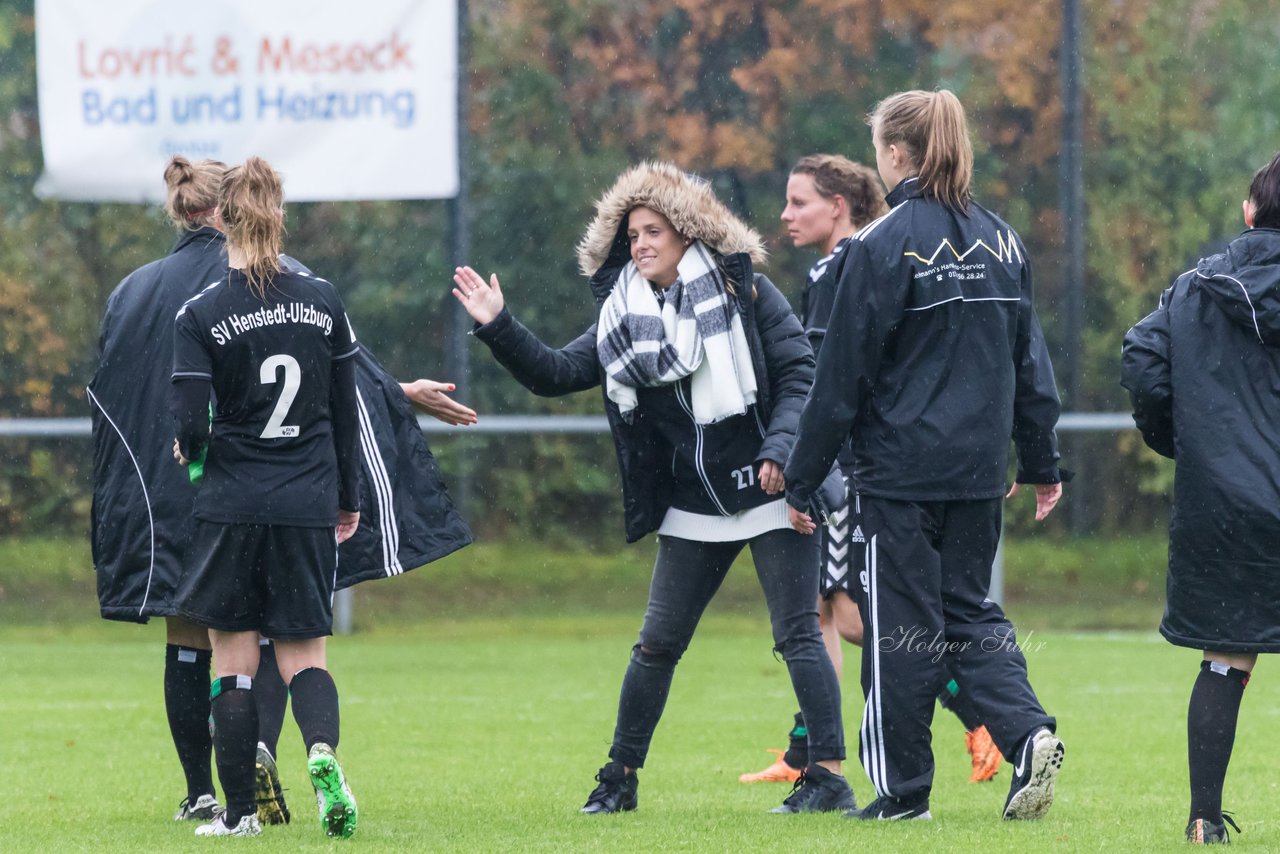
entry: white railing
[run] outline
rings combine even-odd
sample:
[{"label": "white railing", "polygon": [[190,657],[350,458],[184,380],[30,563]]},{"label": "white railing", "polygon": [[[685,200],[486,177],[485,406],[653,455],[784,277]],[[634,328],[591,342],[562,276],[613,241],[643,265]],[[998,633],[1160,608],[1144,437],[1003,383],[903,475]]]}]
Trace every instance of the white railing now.
[{"label": "white railing", "polygon": [[[521,433],[602,433],[608,431],[607,418],[599,415],[486,415],[477,424],[467,427],[450,426],[422,414],[418,419],[421,429],[430,434]],[[89,417],[78,418],[0,418],[0,438],[11,437],[35,438],[88,437],[92,431]],[[1080,413],[1063,413],[1056,428],[1061,432],[1100,432],[1135,429],[1131,414],[1123,412]]]}]

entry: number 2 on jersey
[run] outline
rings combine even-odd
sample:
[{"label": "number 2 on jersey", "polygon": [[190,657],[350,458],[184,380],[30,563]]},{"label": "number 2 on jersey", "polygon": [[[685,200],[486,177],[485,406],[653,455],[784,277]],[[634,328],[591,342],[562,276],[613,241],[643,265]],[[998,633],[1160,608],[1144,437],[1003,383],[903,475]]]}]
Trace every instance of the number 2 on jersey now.
[{"label": "number 2 on jersey", "polygon": [[301,383],[301,368],[296,359],[286,354],[278,354],[268,358],[262,363],[260,371],[260,380],[262,384],[273,384],[277,382],[277,368],[284,368],[284,378],[280,396],[260,438],[290,438],[299,436],[299,429],[297,425],[287,425],[283,423],[295,398]]}]

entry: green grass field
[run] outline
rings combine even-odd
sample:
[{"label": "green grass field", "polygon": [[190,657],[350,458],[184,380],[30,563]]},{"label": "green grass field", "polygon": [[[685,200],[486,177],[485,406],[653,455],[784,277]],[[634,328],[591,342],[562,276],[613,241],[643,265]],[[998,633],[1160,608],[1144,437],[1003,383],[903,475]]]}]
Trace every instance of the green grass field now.
[{"label": "green grass field", "polygon": [[[736,775],[766,765],[765,747],[781,747],[794,705],[783,666],[772,658],[765,615],[714,605],[681,666],[641,782],[638,813],[590,818],[576,814],[607,751],[618,687],[643,606],[638,602],[626,613],[393,623],[333,641],[329,660],[342,694],[344,766],[362,807],[359,831],[345,843],[325,839],[316,819],[299,736],[290,718],[282,740],[280,764],[295,822],[254,840],[196,840],[192,825],[170,821],[184,788],[165,724],[161,686],[163,629],[96,622],[0,628],[0,802],[6,806],[0,849],[25,852],[203,851],[213,847],[266,851],[328,850],[334,845],[369,851],[824,851],[862,846],[897,851],[1181,851],[1185,809],[1185,707],[1197,666],[1197,654],[1170,647],[1152,633],[1043,633],[1030,621],[1021,626],[1032,678],[1046,707],[1058,716],[1067,751],[1056,804],[1044,822],[1017,825],[999,820],[1010,772],[1004,767],[993,784],[969,785],[961,727],[943,711],[933,725],[938,765],[931,823],[868,826],[831,816],[767,815],[789,790],[780,784],[740,785]],[[1233,841],[1258,851],[1280,848],[1274,756],[1267,746],[1280,714],[1280,692],[1264,669],[1247,694],[1226,799],[1246,830]],[[855,689],[844,700],[847,737],[855,747],[862,703]],[[860,803],[870,799],[870,787],[855,758],[847,767]],[[849,656],[845,684],[856,686],[857,658]]]}]

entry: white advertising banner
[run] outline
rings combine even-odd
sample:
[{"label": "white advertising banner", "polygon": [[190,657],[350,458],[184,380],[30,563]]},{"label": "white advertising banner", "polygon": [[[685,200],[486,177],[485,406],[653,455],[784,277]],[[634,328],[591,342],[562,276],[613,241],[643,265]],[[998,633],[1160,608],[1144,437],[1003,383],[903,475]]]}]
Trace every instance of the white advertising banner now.
[{"label": "white advertising banner", "polygon": [[286,197],[294,201],[447,198],[457,194],[456,69],[456,0],[204,0],[195,4],[170,0],[36,0],[39,107],[45,171],[36,188],[41,195],[71,200],[153,202],[163,199],[162,171],[170,155],[217,159],[233,165],[254,154],[268,159],[284,177]]}]

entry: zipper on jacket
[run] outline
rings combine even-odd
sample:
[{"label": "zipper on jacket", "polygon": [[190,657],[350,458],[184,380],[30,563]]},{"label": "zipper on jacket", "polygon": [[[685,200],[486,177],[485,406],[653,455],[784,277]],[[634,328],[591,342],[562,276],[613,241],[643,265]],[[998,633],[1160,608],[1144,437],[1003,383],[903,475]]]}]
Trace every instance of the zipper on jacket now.
[{"label": "zipper on jacket", "polygon": [[704,428],[694,420],[691,407],[685,397],[684,389],[682,381],[678,381],[674,384],[678,403],[688,416],[695,429],[695,448],[694,455],[695,469],[699,476],[707,493],[721,514],[727,517],[731,515],[725,508],[717,496],[708,476],[703,458],[704,436]]}]

